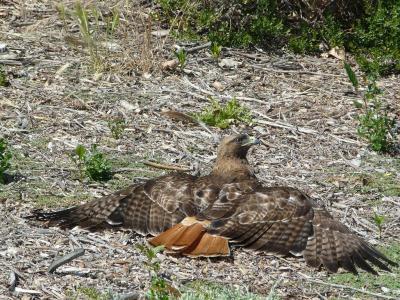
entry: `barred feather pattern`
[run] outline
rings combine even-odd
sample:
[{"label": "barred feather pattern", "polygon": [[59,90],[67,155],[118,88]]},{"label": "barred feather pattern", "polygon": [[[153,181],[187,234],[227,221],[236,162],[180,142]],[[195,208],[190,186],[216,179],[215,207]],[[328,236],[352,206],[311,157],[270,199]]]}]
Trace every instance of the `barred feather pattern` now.
[{"label": "barred feather pattern", "polygon": [[323,207],[319,207],[311,198],[296,189],[287,187],[274,187],[270,188],[262,187],[257,189],[252,193],[244,194],[236,200],[235,212],[229,218],[215,218],[211,223],[208,229],[209,233],[227,238],[232,244],[256,250],[286,255],[291,254],[302,255],[308,265],[317,268],[323,266],[329,271],[335,273],[341,267],[350,272],[357,274],[357,267],[371,273],[378,274],[370,265],[374,265],[383,270],[390,271],[388,265],[396,266],[397,264],[389,259],[364,240],[353,233],[344,225],[333,218]]}]

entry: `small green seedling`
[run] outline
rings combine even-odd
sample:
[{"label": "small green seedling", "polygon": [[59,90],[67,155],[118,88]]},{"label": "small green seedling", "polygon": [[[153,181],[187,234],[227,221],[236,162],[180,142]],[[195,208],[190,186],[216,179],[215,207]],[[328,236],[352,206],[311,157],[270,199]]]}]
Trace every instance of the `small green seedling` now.
[{"label": "small green seedling", "polygon": [[98,151],[97,147],[94,143],[91,148],[90,154],[87,156],[85,164],[86,166],[86,175],[91,179],[95,181],[109,181],[112,177],[111,167],[109,161],[105,158],[104,154]]},{"label": "small green seedling", "polygon": [[389,152],[393,143],[393,138],[390,134],[395,124],[395,118],[389,118],[387,109],[383,107],[382,102],[377,96],[383,92],[377,87],[375,78],[369,78],[370,81],[368,85],[367,90],[364,96],[364,114],[359,115],[358,119],[359,121],[358,132],[359,136],[366,138],[369,142],[372,149],[377,152]]},{"label": "small green seedling", "polygon": [[222,46],[217,43],[213,42],[215,43],[212,43],[210,48],[212,56],[215,60],[218,60],[220,58],[222,49]]},{"label": "small green seedling", "polygon": [[10,85],[10,82],[8,81],[6,73],[1,65],[0,66],[0,87],[6,87]]},{"label": "small green seedling", "polygon": [[382,232],[383,226],[385,220],[385,216],[381,215],[380,215],[375,212],[374,215],[374,220],[375,224],[378,228],[379,232],[379,237],[381,240],[382,236]]},{"label": "small green seedling", "polygon": [[117,119],[116,119],[108,121],[108,126],[110,130],[112,135],[115,139],[119,139],[121,138],[126,127],[125,119],[119,118]]},{"label": "small green seedling", "polygon": [[187,62],[187,52],[182,48],[181,48],[173,53],[175,54],[175,55],[178,60],[180,69],[183,70]]},{"label": "small green seedling", "polygon": [[160,274],[160,263],[156,255],[164,250],[164,246],[160,246],[152,248],[145,245],[136,245],[139,251],[146,256],[147,260],[144,264],[149,271],[151,279],[151,283],[150,288],[147,295],[149,299],[154,300],[168,300],[172,297],[169,296],[179,296],[180,292],[171,286]]},{"label": "small green seedling", "polygon": [[346,62],[344,62],[344,67],[346,71],[348,77],[353,86],[356,91],[358,90],[359,86],[358,80],[355,73],[352,69],[350,65]]},{"label": "small green seedling", "polygon": [[3,184],[5,183],[5,177],[4,175],[6,170],[10,168],[11,164],[10,162],[12,158],[12,154],[10,150],[8,149],[8,145],[7,141],[3,138],[0,138],[0,183]]},{"label": "small green seedling", "polygon": [[71,158],[77,167],[79,171],[79,177],[81,181],[83,181],[85,172],[85,168],[86,152],[87,152],[85,147],[82,145],[78,145],[75,149],[73,155],[72,153]]}]

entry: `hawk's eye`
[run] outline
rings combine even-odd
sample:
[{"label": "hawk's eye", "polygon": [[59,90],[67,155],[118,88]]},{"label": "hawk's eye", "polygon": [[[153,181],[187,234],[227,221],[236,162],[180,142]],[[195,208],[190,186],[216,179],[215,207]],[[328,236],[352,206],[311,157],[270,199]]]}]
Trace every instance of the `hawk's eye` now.
[{"label": "hawk's eye", "polygon": [[234,139],[235,142],[240,143],[241,143],[247,139],[247,135],[243,135],[245,134],[241,135]]}]

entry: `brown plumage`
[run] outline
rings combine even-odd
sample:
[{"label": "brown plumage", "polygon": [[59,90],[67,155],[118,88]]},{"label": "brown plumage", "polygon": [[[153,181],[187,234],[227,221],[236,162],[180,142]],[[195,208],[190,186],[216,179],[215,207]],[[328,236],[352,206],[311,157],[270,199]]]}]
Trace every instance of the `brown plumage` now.
[{"label": "brown plumage", "polygon": [[389,271],[388,265],[396,265],[364,240],[353,233],[305,194],[293,188],[285,187],[263,187],[253,174],[246,158],[247,150],[255,143],[246,135],[236,135],[224,138],[219,147],[215,164],[211,173],[207,176],[197,177],[183,173],[174,173],[131,186],[115,193],[82,205],[51,213],[35,212],[33,217],[40,220],[47,220],[64,228],[79,226],[92,230],[112,226],[121,226],[146,235],[156,236],[148,241],[154,246],[164,245],[168,252],[174,252],[193,257],[204,256],[225,256],[230,254],[229,244],[285,255],[293,254],[303,256],[307,264],[317,268],[322,265],[331,272],[337,272],[340,267],[357,274],[356,266],[372,273],[377,274],[370,264]]}]

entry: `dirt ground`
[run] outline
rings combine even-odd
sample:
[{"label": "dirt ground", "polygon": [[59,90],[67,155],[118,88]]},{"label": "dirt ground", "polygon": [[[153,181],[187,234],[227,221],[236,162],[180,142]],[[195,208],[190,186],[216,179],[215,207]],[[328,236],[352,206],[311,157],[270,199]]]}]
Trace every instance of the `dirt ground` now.
[{"label": "dirt ground", "polygon": [[[0,62],[7,74],[11,86],[0,88],[0,135],[7,138],[14,154],[10,174],[14,176],[9,184],[0,186],[0,299],[71,299],[79,287],[90,287],[120,295],[145,292],[149,285],[149,273],[144,267],[145,258],[134,245],[145,242],[145,238],[126,231],[110,231],[91,233],[78,229],[65,232],[56,228],[45,228],[21,218],[35,208],[53,209],[79,203],[107,194],[131,183],[161,175],[165,171],[147,166],[142,162],[152,160],[166,164],[176,164],[190,168],[194,172],[207,173],[215,157],[217,138],[233,132],[244,132],[261,137],[263,144],[250,152],[249,159],[261,181],[268,185],[287,185],[299,188],[325,205],[332,214],[368,241],[382,248],[400,249],[400,174],[400,158],[374,154],[356,134],[358,109],[352,103],[361,97],[354,92],[343,68],[343,62],[332,57],[328,58],[267,53],[256,49],[252,51],[224,48],[218,61],[212,58],[208,47],[201,49],[193,48],[203,43],[177,43],[189,50],[185,69],[162,69],[162,63],[172,59],[175,42],[171,36],[161,36],[161,27],[148,16],[153,7],[145,2],[113,1],[121,13],[120,25],[112,36],[103,34],[105,24],[101,23],[96,34],[96,69],[89,46],[83,42],[76,17],[69,15],[63,20],[53,1],[4,1],[0,3],[0,43],[7,44],[7,49],[0,53]],[[269,295],[272,287],[278,299],[351,299],[400,298],[400,286],[374,285],[373,277],[356,287],[351,283],[335,283],[334,277],[325,271],[309,269],[302,260],[291,257],[279,257],[236,249],[230,259],[192,259],[159,255],[163,274],[178,285],[198,279],[243,287],[261,295]],[[234,97],[254,115],[252,125],[237,125],[225,130],[210,127],[210,132],[201,127],[170,119],[160,112],[174,110],[191,114],[199,112],[210,104],[210,97],[224,102]],[[115,175],[106,184],[77,180],[77,169],[69,156],[79,143],[89,148],[94,143],[110,159]],[[392,76],[378,81],[392,114],[400,115],[400,93],[399,76]],[[79,248],[85,248],[85,254],[49,274],[47,269],[56,256],[67,254]],[[114,139],[107,122],[116,118],[123,118],[127,125],[121,139]],[[375,213],[386,216],[381,237],[373,219]],[[97,5],[106,18],[111,6],[98,0]],[[400,283],[398,267],[389,277]],[[74,2],[64,1],[66,10],[74,10]],[[10,287],[13,276],[20,279]]]}]

